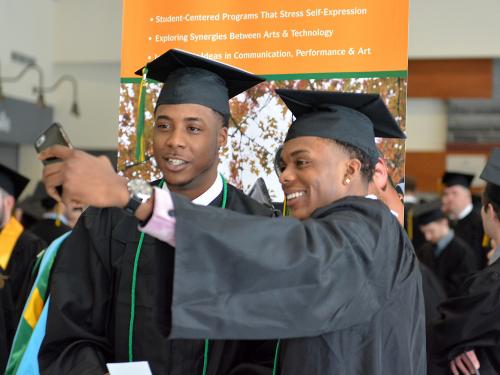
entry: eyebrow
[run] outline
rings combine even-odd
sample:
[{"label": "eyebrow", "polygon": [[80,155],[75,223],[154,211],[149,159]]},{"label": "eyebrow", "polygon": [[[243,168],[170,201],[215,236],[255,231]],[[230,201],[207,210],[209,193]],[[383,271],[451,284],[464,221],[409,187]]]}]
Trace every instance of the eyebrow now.
[{"label": "eyebrow", "polygon": [[169,116],[163,115],[159,115],[155,120],[155,121],[162,120],[172,120]]},{"label": "eyebrow", "polygon": [[203,119],[198,117],[186,117],[182,119],[185,122],[191,122],[195,121],[196,122],[200,122],[204,123]]},{"label": "eyebrow", "polygon": [[299,155],[297,154],[305,153],[310,154],[310,150],[300,149],[298,150],[293,151],[290,155],[292,157]]},{"label": "eyebrow", "polygon": [[[310,150],[300,149],[292,152],[291,153],[289,157],[295,157],[303,153],[310,154]],[[279,159],[280,164],[281,163],[285,163],[285,162],[282,156],[282,152]]]},{"label": "eyebrow", "polygon": [[[204,123],[203,119],[202,119],[198,117],[186,117],[181,120],[184,122],[200,122]],[[167,120],[174,121],[172,118],[166,115],[159,115],[155,120],[155,121],[162,120]]]}]

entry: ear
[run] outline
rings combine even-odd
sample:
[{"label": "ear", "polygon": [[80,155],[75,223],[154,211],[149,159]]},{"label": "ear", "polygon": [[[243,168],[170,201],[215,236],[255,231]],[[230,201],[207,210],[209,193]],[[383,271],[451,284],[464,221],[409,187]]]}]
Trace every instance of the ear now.
[{"label": "ear", "polygon": [[360,173],[361,167],[361,162],[357,159],[350,159],[347,161],[346,170],[346,177],[353,176],[357,173]]},{"label": "ear", "polygon": [[378,189],[384,191],[385,191],[388,185],[388,172],[386,164],[384,159],[383,158],[379,158],[375,166],[374,171],[373,178],[373,182]]},{"label": "ear", "polygon": [[227,142],[228,134],[228,127],[224,126],[223,126],[219,129],[218,134],[218,138],[217,142],[218,144],[218,148],[220,148],[226,146]]},{"label": "ear", "polygon": [[12,214],[15,206],[15,200],[13,196],[9,195],[7,195],[4,199],[5,211],[9,213],[9,215]]},{"label": "ear", "polygon": [[489,204],[485,207],[486,216],[487,214],[488,219],[492,220],[492,221],[496,219],[497,220],[500,218],[497,218],[496,214],[493,207],[491,203],[487,203]]}]

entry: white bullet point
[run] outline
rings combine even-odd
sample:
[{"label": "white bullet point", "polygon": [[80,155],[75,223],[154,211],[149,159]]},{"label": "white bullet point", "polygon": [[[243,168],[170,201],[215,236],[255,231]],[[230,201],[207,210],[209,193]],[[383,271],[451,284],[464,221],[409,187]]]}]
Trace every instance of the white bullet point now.
[{"label": "white bullet point", "polygon": [[153,22],[154,20],[153,16],[152,18],[151,16],[150,21]]},{"label": "white bullet point", "polygon": [[151,35],[149,38],[150,42],[152,39]]}]

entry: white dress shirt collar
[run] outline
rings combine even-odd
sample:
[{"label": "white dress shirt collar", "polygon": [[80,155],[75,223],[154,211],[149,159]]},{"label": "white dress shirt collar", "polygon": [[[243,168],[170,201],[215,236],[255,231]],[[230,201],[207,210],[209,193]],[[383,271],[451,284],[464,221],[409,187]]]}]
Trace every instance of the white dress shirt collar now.
[{"label": "white dress shirt collar", "polygon": [[473,206],[471,202],[463,211],[459,214],[457,219],[460,220],[464,218],[470,213],[472,212],[473,208]]},{"label": "white dress shirt collar", "polygon": [[[219,196],[222,191],[223,187],[223,183],[222,178],[220,174],[218,174],[217,177],[211,187],[202,194],[193,200],[192,199],[192,203],[198,205],[207,206],[214,200]],[[163,184],[163,189],[168,190],[167,184]]]}]

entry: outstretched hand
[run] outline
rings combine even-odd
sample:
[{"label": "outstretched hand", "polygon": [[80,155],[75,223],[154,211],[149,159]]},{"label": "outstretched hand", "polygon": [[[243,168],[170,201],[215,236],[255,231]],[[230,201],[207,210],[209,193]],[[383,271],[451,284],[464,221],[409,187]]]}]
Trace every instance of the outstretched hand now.
[{"label": "outstretched hand", "polygon": [[[98,207],[123,207],[127,204],[129,197],[126,179],[118,175],[114,170],[109,159],[104,156],[95,157],[83,151],[59,145],[55,145],[39,153],[39,159],[44,160],[50,158],[56,158],[60,161],[45,165],[43,169],[42,179],[45,185],[48,194],[55,199],[67,204],[91,205]],[[58,191],[60,185],[63,189],[61,196]]]}]

